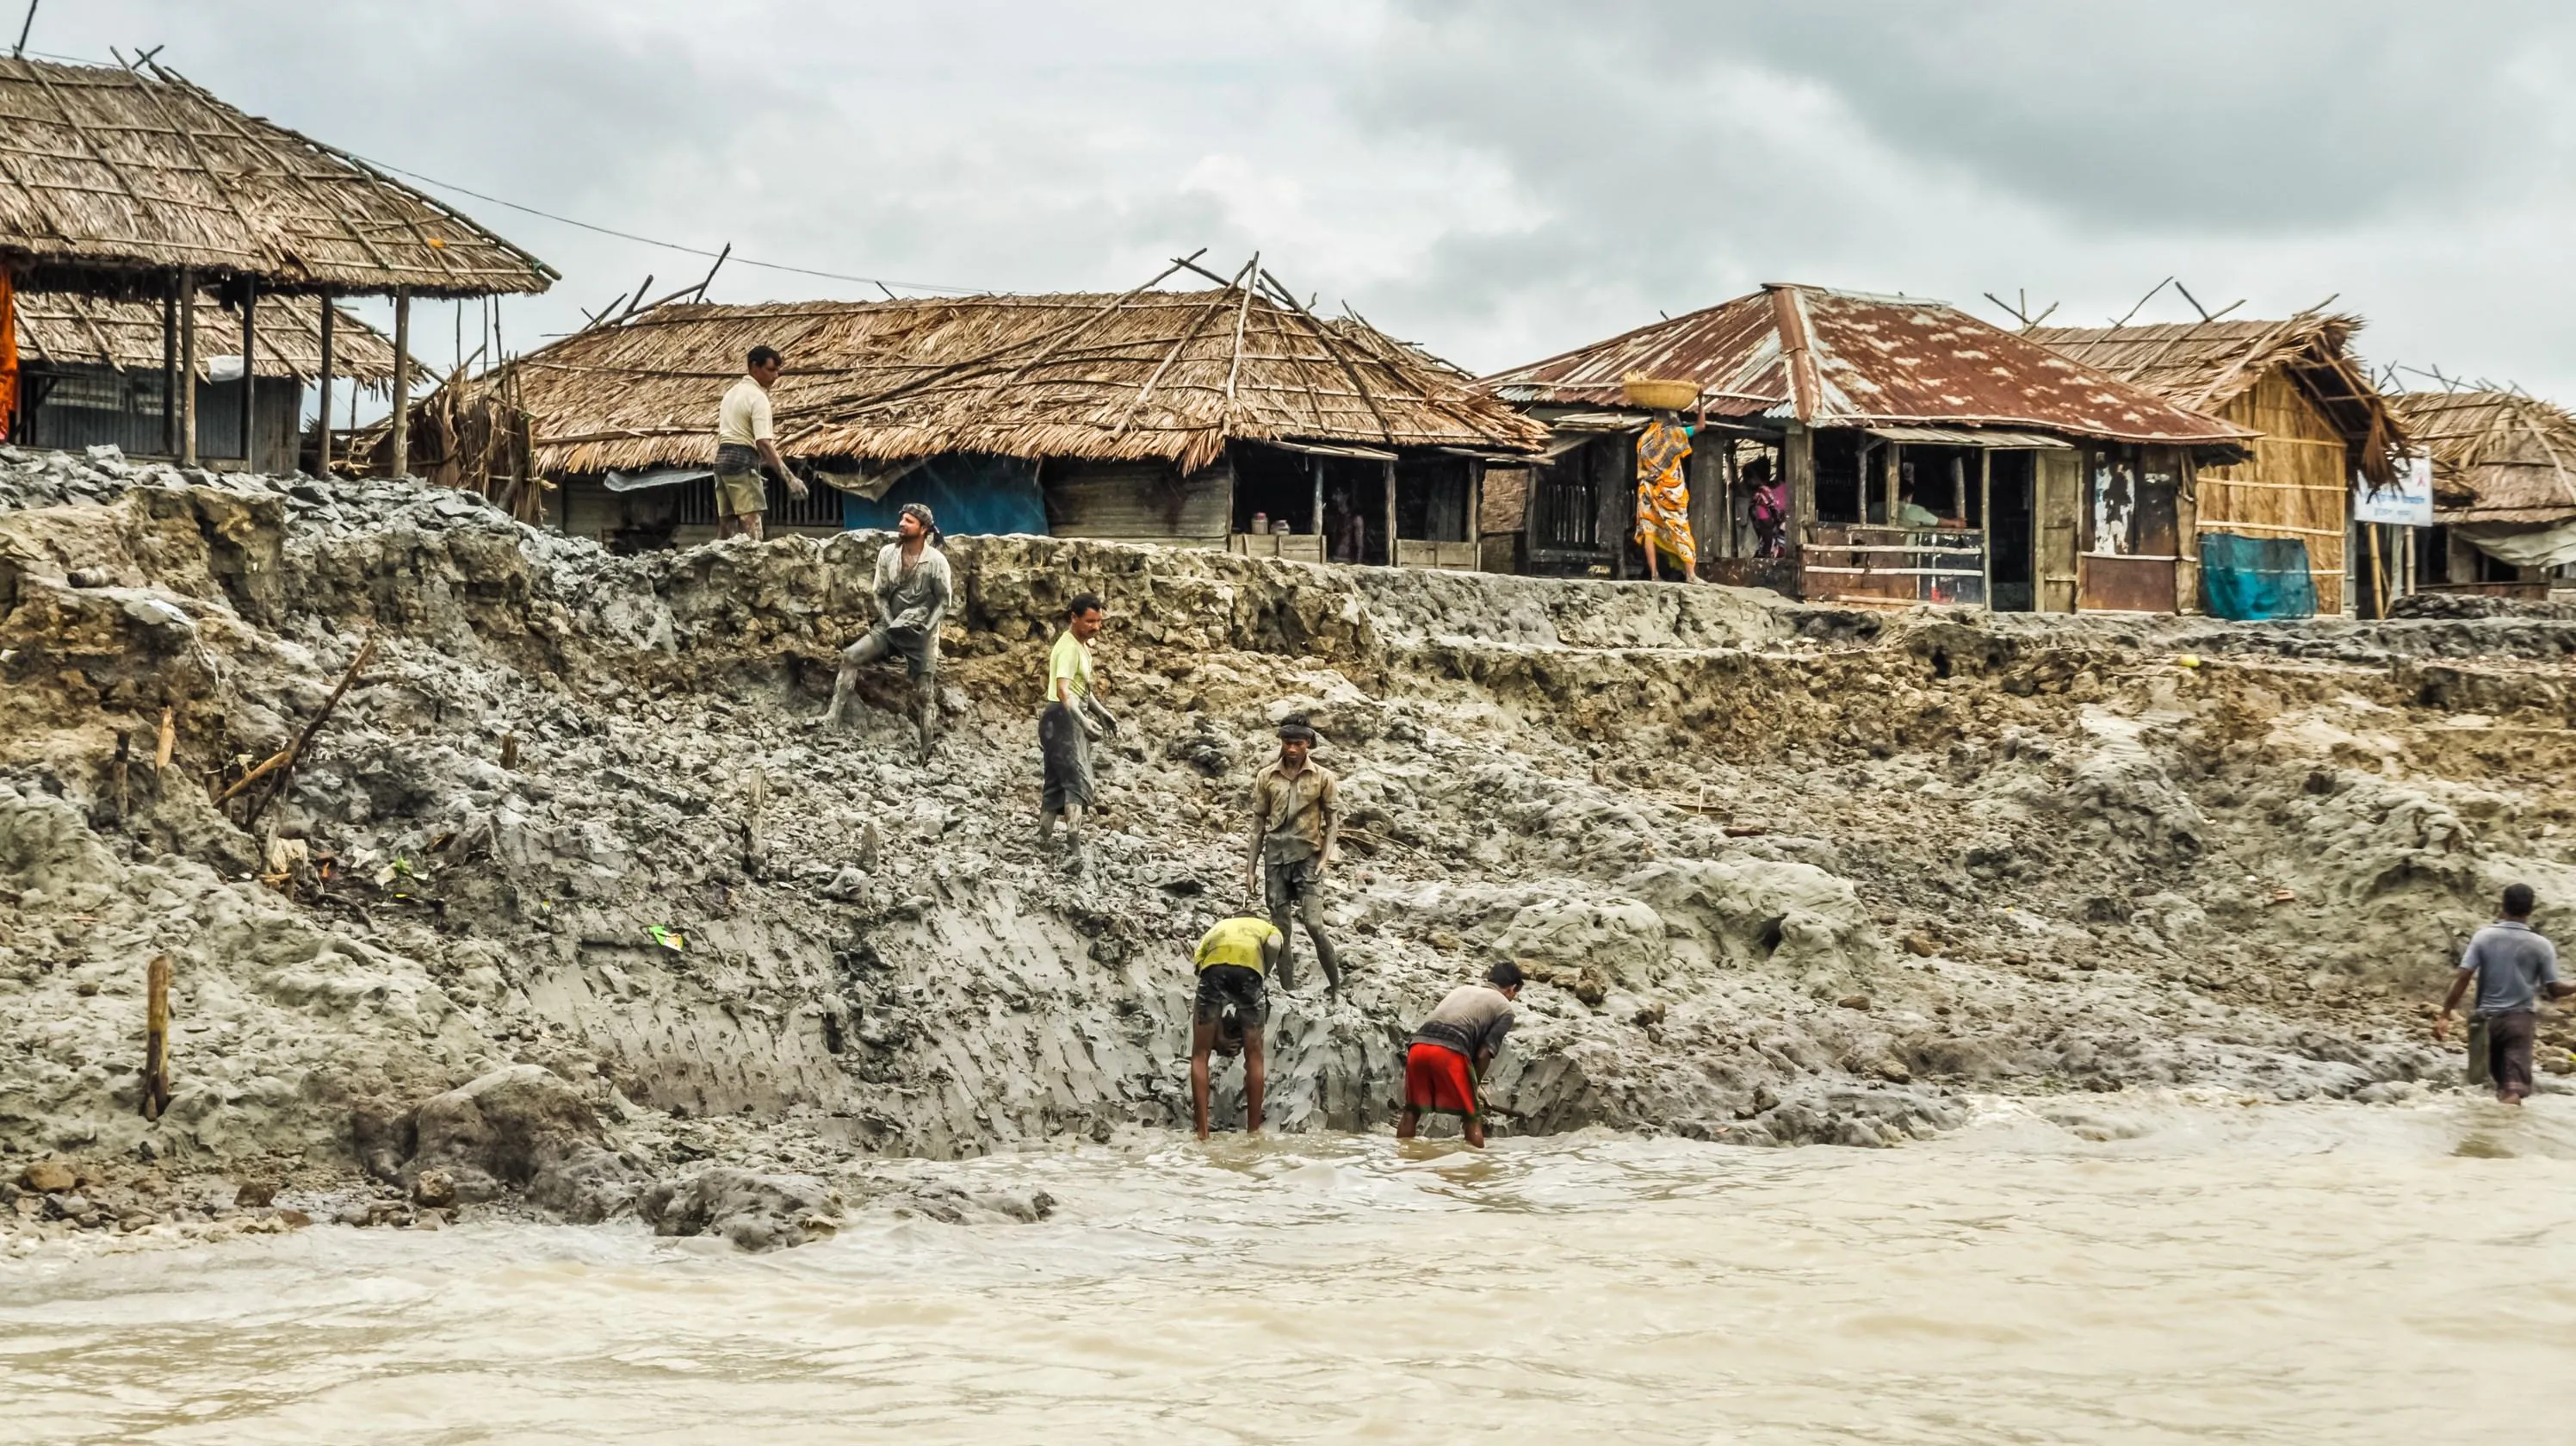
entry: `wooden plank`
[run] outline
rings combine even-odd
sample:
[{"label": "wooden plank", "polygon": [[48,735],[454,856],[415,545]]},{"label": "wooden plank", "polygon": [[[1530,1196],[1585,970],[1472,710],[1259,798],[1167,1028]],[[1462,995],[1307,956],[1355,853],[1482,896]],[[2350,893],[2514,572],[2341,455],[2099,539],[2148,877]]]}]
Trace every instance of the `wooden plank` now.
[{"label": "wooden plank", "polygon": [[168,1051],[169,995],[172,967],[170,954],[155,954],[147,968],[146,1059],[142,1071],[142,1113],[147,1120],[158,1120],[171,1098]]},{"label": "wooden plank", "polygon": [[2037,536],[2039,585],[2033,606],[2039,612],[2072,613],[2078,609],[2077,521],[2083,480],[2082,454],[2072,449],[2043,449],[2034,452],[2034,519]]}]

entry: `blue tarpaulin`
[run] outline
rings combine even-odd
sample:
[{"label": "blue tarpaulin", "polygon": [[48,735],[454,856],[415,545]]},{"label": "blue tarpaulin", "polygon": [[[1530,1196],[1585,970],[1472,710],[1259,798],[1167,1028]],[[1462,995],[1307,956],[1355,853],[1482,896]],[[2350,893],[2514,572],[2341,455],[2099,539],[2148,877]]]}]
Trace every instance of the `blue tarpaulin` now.
[{"label": "blue tarpaulin", "polygon": [[917,501],[929,505],[942,532],[953,535],[1021,533],[1045,536],[1049,531],[1035,463],[1020,459],[977,455],[948,455],[930,458],[898,479],[875,501],[850,493],[843,493],[842,525],[850,530],[893,529],[904,505]]},{"label": "blue tarpaulin", "polygon": [[2199,538],[2203,599],[2208,614],[2230,620],[2268,620],[2312,617],[2316,611],[2316,597],[2306,545],[2297,538],[2256,538],[2224,533],[2202,533]]}]

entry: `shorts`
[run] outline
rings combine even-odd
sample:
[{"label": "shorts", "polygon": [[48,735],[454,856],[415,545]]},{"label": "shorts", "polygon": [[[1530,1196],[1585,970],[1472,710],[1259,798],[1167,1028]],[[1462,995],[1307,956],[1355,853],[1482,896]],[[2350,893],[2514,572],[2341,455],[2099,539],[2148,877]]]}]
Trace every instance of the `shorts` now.
[{"label": "shorts", "polygon": [[2527,1097],[2532,1091],[2536,1012],[2522,1010],[2484,1016],[2488,1071],[2498,1097]]},{"label": "shorts", "polygon": [[1265,902],[1274,922],[1284,929],[1290,913],[1310,930],[1320,930],[1322,925],[1320,892],[1316,884],[1316,858],[1311,855],[1285,859],[1274,857],[1265,850],[1262,870]]},{"label": "shorts", "polygon": [[1419,1112],[1457,1115],[1472,1119],[1480,1114],[1477,1086],[1471,1062],[1456,1050],[1426,1041],[1415,1041],[1407,1052],[1405,1076],[1405,1107]]},{"label": "shorts", "polygon": [[758,470],[740,472],[719,472],[715,477],[716,509],[720,517],[756,515],[766,512],[765,480]]},{"label": "shorts", "polygon": [[1258,1028],[1267,1020],[1266,981],[1260,971],[1233,964],[1211,964],[1199,970],[1194,1018],[1199,1025],[1216,1024],[1228,1005],[1234,1006],[1237,1017],[1247,1029]]},{"label": "shorts", "polygon": [[1051,703],[1039,717],[1039,734],[1043,763],[1042,813],[1055,813],[1068,806],[1090,807],[1094,801],[1094,785],[1089,753],[1090,741],[1086,732],[1062,702]]}]

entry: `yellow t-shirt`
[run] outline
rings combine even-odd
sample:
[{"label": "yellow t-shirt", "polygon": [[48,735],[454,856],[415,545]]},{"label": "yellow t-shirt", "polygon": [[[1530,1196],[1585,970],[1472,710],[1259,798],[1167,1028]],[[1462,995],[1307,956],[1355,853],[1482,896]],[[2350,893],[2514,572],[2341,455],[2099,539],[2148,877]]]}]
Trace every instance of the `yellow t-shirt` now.
[{"label": "yellow t-shirt", "polygon": [[1265,948],[1283,942],[1281,934],[1267,919],[1249,916],[1225,919],[1210,929],[1199,942],[1195,954],[1195,967],[1202,970],[1214,965],[1235,965],[1266,974],[1267,954]]},{"label": "yellow t-shirt", "polygon": [[725,393],[720,404],[716,438],[719,444],[751,446],[760,440],[775,440],[770,393],[753,379],[744,376]]},{"label": "yellow t-shirt", "polygon": [[1051,649],[1046,688],[1047,703],[1058,702],[1058,682],[1068,679],[1071,685],[1068,691],[1072,699],[1086,698],[1092,690],[1092,663],[1090,649],[1067,628]]}]

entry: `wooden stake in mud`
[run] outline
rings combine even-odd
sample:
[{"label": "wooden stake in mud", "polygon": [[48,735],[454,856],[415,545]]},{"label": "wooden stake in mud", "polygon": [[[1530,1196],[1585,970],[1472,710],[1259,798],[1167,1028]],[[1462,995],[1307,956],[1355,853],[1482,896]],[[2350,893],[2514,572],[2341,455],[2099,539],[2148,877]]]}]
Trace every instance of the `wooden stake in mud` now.
[{"label": "wooden stake in mud", "polygon": [[156,771],[165,770],[169,767],[173,756],[175,740],[175,705],[165,706],[161,717],[154,760]]},{"label": "wooden stake in mud", "polygon": [[142,1112],[147,1120],[156,1120],[166,1108],[171,1096],[168,1053],[169,991],[173,963],[167,953],[155,956],[149,963],[147,977],[147,1025],[146,1058],[142,1073]]}]

